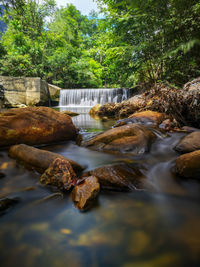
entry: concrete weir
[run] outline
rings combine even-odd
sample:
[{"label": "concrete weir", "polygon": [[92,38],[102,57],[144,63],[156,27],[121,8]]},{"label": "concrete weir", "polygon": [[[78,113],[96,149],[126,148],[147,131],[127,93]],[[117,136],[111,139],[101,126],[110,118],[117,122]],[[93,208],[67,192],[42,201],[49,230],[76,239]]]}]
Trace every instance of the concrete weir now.
[{"label": "concrete weir", "polygon": [[3,89],[3,94],[2,101],[4,106],[11,106],[13,107],[23,105],[31,106],[34,105],[42,105],[49,102],[50,96],[49,90],[48,86],[48,83],[37,77],[32,78],[30,77],[16,77],[0,76],[0,85]]}]

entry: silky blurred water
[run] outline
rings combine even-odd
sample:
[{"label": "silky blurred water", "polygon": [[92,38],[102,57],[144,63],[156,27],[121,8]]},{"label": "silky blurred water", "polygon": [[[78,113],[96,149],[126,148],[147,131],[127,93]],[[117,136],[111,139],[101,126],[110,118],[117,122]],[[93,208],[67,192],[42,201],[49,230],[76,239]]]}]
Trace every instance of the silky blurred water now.
[{"label": "silky blurred water", "polygon": [[[0,152],[0,172],[4,173],[5,177],[0,179],[0,197],[16,198],[18,202],[5,213],[1,213],[0,222],[0,258],[1,266],[26,266],[30,267],[45,266],[102,266],[147,267],[200,266],[200,210],[199,205],[200,187],[197,181],[182,181],[170,173],[175,158],[179,155],[172,148],[183,135],[177,133],[166,136],[160,136],[153,145],[149,154],[138,157],[132,157],[128,155],[113,155],[92,151],[82,147],[78,147],[75,143],[69,142],[43,147],[45,149],[59,153],[73,159],[84,166],[87,170],[107,164],[130,160],[141,164],[148,181],[154,188],[153,192],[139,191],[130,193],[108,192],[101,192],[98,201],[90,212],[80,212],[74,207],[69,194],[63,195],[52,189],[42,186],[39,182],[39,174],[26,169],[7,156],[7,151]],[[112,121],[103,122],[92,118],[86,113],[73,118],[74,123],[80,128],[84,139],[111,127]]]}]

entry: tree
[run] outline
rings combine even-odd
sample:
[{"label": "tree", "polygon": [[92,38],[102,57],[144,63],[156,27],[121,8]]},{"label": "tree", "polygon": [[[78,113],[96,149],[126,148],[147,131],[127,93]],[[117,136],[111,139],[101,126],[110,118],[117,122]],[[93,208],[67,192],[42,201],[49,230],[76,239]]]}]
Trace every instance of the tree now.
[{"label": "tree", "polygon": [[134,67],[134,74],[136,82],[145,82],[150,85],[160,80],[167,80],[178,85],[182,85],[187,80],[199,75],[199,58],[200,40],[199,38],[200,22],[199,18],[200,4],[198,0],[186,1],[188,0],[165,0],[161,1],[157,0],[122,0],[98,0],[108,5],[107,12],[112,19],[112,25],[114,34],[120,36],[122,41],[128,44],[132,49],[132,59]]}]

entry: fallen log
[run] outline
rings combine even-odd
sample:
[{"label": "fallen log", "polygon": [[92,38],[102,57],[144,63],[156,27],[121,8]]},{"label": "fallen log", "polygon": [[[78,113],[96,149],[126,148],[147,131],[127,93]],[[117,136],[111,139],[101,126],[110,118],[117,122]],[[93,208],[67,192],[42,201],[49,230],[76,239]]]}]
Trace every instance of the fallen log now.
[{"label": "fallen log", "polygon": [[15,145],[10,148],[9,152],[9,156],[19,161],[24,163],[25,166],[31,167],[36,170],[40,173],[44,173],[44,172],[55,159],[58,158],[68,160],[72,166],[72,167],[76,173],[78,173],[83,170],[83,167],[81,166],[77,163],[72,160],[65,157],[56,153],[55,153],[48,151],[35,148],[24,144],[19,144],[21,145]]}]

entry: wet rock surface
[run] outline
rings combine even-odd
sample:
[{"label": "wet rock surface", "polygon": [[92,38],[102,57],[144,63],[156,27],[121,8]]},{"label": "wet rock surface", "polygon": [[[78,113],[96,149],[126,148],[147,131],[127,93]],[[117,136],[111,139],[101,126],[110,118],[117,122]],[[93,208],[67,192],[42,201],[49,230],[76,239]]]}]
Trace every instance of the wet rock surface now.
[{"label": "wet rock surface", "polygon": [[196,151],[182,155],[176,159],[175,170],[176,174],[182,177],[189,178],[194,178],[200,180],[200,150],[196,150]]},{"label": "wet rock surface", "polygon": [[56,158],[50,165],[46,171],[44,172],[40,178],[40,182],[43,184],[52,186],[56,186],[59,189],[64,191],[65,190],[69,190],[73,186],[73,182],[76,178],[76,175],[69,161],[64,159],[58,158]]},{"label": "wet rock surface", "polygon": [[149,150],[149,148],[154,139],[156,138],[154,133],[147,128],[141,125],[137,124],[129,124],[131,125],[126,125],[111,129],[103,133],[98,135],[90,140],[84,143],[85,146],[93,149],[102,151],[119,152],[129,152],[135,154],[141,154]]},{"label": "wet rock surface", "polygon": [[67,115],[72,116],[70,117],[77,116],[79,115],[79,113],[70,111],[68,110],[64,110],[66,111],[62,111],[61,113]]},{"label": "wet rock surface", "polygon": [[130,191],[138,189],[142,189],[144,188],[143,183],[144,177],[140,171],[140,170],[136,168],[132,165],[131,164],[119,163],[120,164],[109,165],[97,168],[91,171],[84,173],[83,176],[89,176],[89,175],[97,177],[100,184],[103,189],[113,190],[126,191]]},{"label": "wet rock surface", "polygon": [[145,100],[146,102],[144,95],[140,94],[141,95],[136,95],[121,103],[107,103],[101,106],[96,113],[97,115],[102,116],[115,117],[119,118],[119,117],[123,118],[124,117],[128,117],[128,116],[141,108],[143,108],[145,105]]},{"label": "wet rock surface", "polygon": [[75,187],[72,193],[72,199],[74,202],[77,208],[81,210],[88,210],[92,206],[94,202],[97,197],[100,190],[100,185],[97,178],[94,176],[88,176],[90,177],[86,177],[83,182],[75,186]]},{"label": "wet rock surface", "polygon": [[178,144],[176,145],[174,149],[179,152],[182,153],[187,153],[195,151],[200,149],[200,131],[195,131],[182,138]]},{"label": "wet rock surface", "polygon": [[66,158],[59,154],[44,150],[35,148],[27,145],[21,144],[20,145],[16,145],[11,147],[9,151],[9,156],[21,162],[29,167],[36,169],[39,173],[43,173],[55,159],[60,158],[69,161],[73,168],[75,172],[79,172],[84,169],[79,165],[79,164],[74,161],[70,159]]},{"label": "wet rock surface", "polygon": [[30,107],[26,108],[13,109],[2,113],[0,113],[0,147],[10,146],[16,144],[20,144],[20,143],[32,145],[44,144],[61,141],[75,139],[77,134],[77,130],[72,121],[70,117],[54,110],[50,108],[44,107]]},{"label": "wet rock surface", "polygon": [[149,110],[141,112],[138,112],[133,114],[128,118],[132,119],[133,123],[150,124],[157,125],[161,124],[166,117],[167,117],[166,115],[162,113]]},{"label": "wet rock surface", "polygon": [[100,110],[101,105],[99,104],[97,104],[91,108],[89,112],[90,115],[93,116],[98,115],[98,111]]}]

